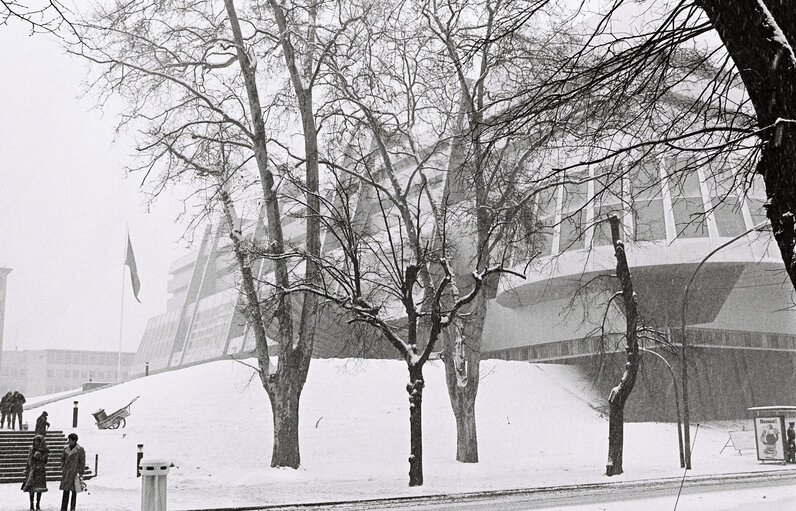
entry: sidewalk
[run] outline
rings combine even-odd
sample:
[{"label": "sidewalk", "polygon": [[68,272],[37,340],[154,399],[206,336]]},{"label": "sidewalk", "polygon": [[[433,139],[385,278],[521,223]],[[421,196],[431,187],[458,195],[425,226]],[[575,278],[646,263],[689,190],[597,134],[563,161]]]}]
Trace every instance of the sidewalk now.
[{"label": "sidewalk", "polygon": [[[676,492],[682,480],[683,471],[663,469],[659,477],[650,477],[649,470],[642,474],[625,474],[610,478],[598,473],[569,473],[572,483],[542,484],[516,488],[487,488],[474,491],[463,491],[449,480],[441,481],[430,480],[421,488],[408,488],[404,480],[386,481],[364,480],[311,481],[307,470],[263,469],[271,472],[269,480],[257,485],[251,484],[229,487],[211,485],[204,487],[185,487],[178,477],[169,476],[169,510],[212,511],[338,509],[350,509],[363,503],[369,510],[406,507],[417,509],[433,504],[456,503],[475,503],[502,497],[510,499],[533,496],[542,501],[561,502],[572,496],[597,495],[618,491],[641,496],[651,492],[669,490]],[[721,484],[734,485],[761,482],[796,481],[796,465],[759,465],[750,467],[748,461],[757,462],[753,456],[728,455],[728,470],[734,462],[743,461],[742,465],[753,470],[706,473],[703,469],[697,472],[689,471],[684,482],[684,489]],[[116,511],[138,511],[140,507],[140,478],[136,482],[136,488],[115,488],[104,486],[102,476],[89,482],[90,495],[80,494],[79,508],[86,511],[98,511],[112,509]],[[26,497],[16,485],[0,485],[0,510],[14,510],[25,504]],[[57,483],[50,483],[50,493],[45,495],[43,509],[55,509],[60,495]],[[484,474],[485,486],[498,486],[488,475]]]}]

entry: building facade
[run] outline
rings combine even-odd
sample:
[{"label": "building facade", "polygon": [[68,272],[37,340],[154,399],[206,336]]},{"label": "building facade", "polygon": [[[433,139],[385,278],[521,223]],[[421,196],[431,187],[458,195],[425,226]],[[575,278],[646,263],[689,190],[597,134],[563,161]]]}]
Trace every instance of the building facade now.
[{"label": "building facade", "polygon": [[[684,289],[692,276],[685,320],[693,382],[692,414],[697,419],[744,417],[749,406],[790,403],[796,392],[796,321],[793,292],[765,218],[762,182],[736,183],[733,177],[706,168],[680,173],[682,162],[670,158],[605,182],[604,169],[594,168],[567,176],[565,185],[549,187],[536,197],[533,214],[540,227],[527,241],[514,245],[513,269],[526,274],[526,280],[502,279],[496,299],[489,306],[482,344],[482,357],[579,365],[606,395],[618,381],[624,365],[622,312],[607,305],[616,288],[609,277],[616,264],[607,221],[608,213],[619,217],[645,328],[669,344],[668,351],[652,340],[653,335],[642,335],[642,347],[664,354],[678,375]],[[172,264],[168,311],[150,320],[132,366],[132,374],[168,369],[229,356],[246,356],[255,348],[239,310],[242,305],[226,235],[208,229],[197,251]],[[665,367],[647,359],[626,413],[629,419],[669,420],[674,418],[674,382]],[[375,342],[359,351],[352,348],[346,325],[326,321],[315,340],[315,356],[395,356],[386,342]],[[365,190],[360,190],[357,216],[381,215]],[[283,220],[287,238],[301,239],[302,223],[288,216]],[[694,274],[704,257],[728,243],[718,251]],[[445,180],[434,179],[434,186],[441,189]]]},{"label": "building facade", "polygon": [[[643,323],[652,335],[641,335],[642,347],[660,352],[680,376],[684,290],[690,279],[685,319],[693,416],[705,419],[746,417],[746,407],[791,403],[796,392],[796,319],[793,290],[770,230],[747,232],[759,225],[767,225],[763,207],[765,196],[760,182],[754,182],[745,198],[739,190],[722,190],[722,177],[700,171],[673,179],[671,166],[662,165],[635,176],[633,181],[619,180],[613,193],[596,196],[597,179],[554,189],[540,200],[539,215],[551,225],[544,235],[542,253],[524,282],[504,281],[486,319],[483,350],[486,358],[576,364],[588,372],[606,397],[620,379],[624,365],[624,320],[617,308],[607,312],[609,297],[618,290],[615,279],[598,278],[614,272],[616,262],[607,227],[606,211],[616,214],[622,222],[627,255]],[[645,364],[626,413],[629,418],[669,420],[675,418],[674,384],[664,364],[642,354]],[[516,269],[521,270],[527,260],[519,253]],[[664,338],[673,345],[667,350],[657,342]],[[696,271],[701,261],[717,248],[716,252]],[[591,291],[583,289],[586,282],[593,283]]]},{"label": "building facade", "polygon": [[[117,382],[118,378],[119,352],[47,349],[45,350],[16,350],[3,352],[4,363],[0,373],[0,393],[17,390],[28,397],[67,391],[81,388],[83,384],[91,382]],[[128,380],[134,353],[121,353],[121,381]]]}]

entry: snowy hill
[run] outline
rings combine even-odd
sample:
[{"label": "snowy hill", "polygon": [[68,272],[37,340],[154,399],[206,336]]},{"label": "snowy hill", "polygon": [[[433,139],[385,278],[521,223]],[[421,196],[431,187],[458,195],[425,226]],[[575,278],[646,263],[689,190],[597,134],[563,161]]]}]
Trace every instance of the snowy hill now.
[{"label": "snowy hill", "polygon": [[[607,450],[607,420],[595,409],[605,403],[580,378],[575,367],[500,361],[482,361],[482,380],[476,407],[481,463],[466,465],[455,462],[455,424],[448,400],[441,361],[427,364],[424,409],[425,486],[408,489],[409,424],[405,366],[399,361],[313,360],[301,402],[301,469],[270,469],[272,423],[267,397],[252,369],[234,361],[220,361],[147,377],[26,411],[28,423],[46,409],[53,428],[71,431],[72,399],[79,399],[79,435],[91,464],[99,453],[98,477],[90,482],[92,495],[82,495],[80,509],[107,509],[108,499],[114,501],[113,509],[139,509],[140,479],[135,478],[136,444],[143,443],[145,457],[170,459],[176,464],[169,477],[169,509],[316,501],[554,485],[605,480],[603,473]],[[627,424],[625,440],[625,479],[680,475],[676,429],[670,424]],[[740,471],[759,468],[754,456],[717,455],[728,434],[723,430],[702,428],[695,443],[694,468],[707,472],[729,463]],[[91,413],[102,407],[110,414],[138,395],[125,429],[98,431]],[[0,509],[15,509],[14,501],[25,502],[17,486],[0,485]],[[49,499],[56,499],[57,484],[51,483]]]}]

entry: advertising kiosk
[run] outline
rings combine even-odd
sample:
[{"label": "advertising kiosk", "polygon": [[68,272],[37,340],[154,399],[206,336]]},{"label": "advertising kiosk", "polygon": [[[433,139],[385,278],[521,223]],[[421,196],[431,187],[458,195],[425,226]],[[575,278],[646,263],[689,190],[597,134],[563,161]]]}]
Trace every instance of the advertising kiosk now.
[{"label": "advertising kiosk", "polygon": [[785,463],[787,455],[787,440],[786,431],[788,422],[796,422],[796,406],[777,406],[752,407],[747,409],[753,413],[755,432],[755,440],[757,451],[757,458],[762,462],[776,462]]}]

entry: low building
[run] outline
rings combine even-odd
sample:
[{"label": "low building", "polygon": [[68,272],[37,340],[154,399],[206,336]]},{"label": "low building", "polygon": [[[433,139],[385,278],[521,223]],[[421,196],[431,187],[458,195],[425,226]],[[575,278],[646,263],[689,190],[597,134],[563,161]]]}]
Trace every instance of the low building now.
[{"label": "low building", "polygon": [[48,349],[44,350],[16,350],[3,352],[3,365],[0,371],[0,394],[16,390],[28,397],[61,392],[80,388],[85,382],[114,382],[128,379],[134,353],[121,353],[121,378],[118,378],[119,352]]}]

